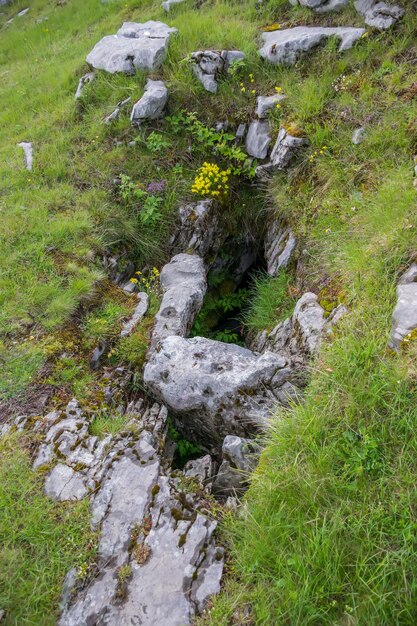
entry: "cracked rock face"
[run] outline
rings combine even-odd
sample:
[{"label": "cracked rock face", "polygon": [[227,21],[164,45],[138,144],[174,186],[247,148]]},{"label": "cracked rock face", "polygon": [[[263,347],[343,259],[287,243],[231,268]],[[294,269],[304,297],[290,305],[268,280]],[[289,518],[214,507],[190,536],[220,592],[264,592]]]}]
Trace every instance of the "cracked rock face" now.
[{"label": "cracked rock face", "polygon": [[164,266],[160,275],[160,282],[163,296],[160,308],[155,318],[155,324],[152,337],[152,348],[166,337],[173,335],[185,336],[189,331],[198,312],[200,311],[207,288],[206,272],[202,258],[198,255],[186,254],[178,254],[171,259],[170,263]]},{"label": "cracked rock face", "polygon": [[267,157],[269,147],[271,142],[270,129],[270,124],[268,120],[255,120],[250,123],[246,139],[246,150],[249,155],[255,158],[264,159]]},{"label": "cracked rock face", "polygon": [[397,351],[402,343],[408,337],[406,336],[417,328],[417,264],[413,264],[401,278],[397,287],[397,302],[393,313],[392,324],[392,328],[389,343],[389,347]]},{"label": "cracked rock face", "polygon": [[154,70],[160,67],[166,56],[170,35],[177,32],[177,29],[168,27],[165,23],[152,21],[144,23],[125,22],[119,30],[116,35],[106,36],[99,41],[87,57],[87,61],[92,67],[112,73],[122,72],[120,73],[133,74],[137,69],[144,70]]},{"label": "cracked rock face", "polygon": [[305,54],[326,41],[329,37],[336,36],[340,41],[339,51],[344,51],[352,47],[355,42],[364,34],[365,29],[361,28],[341,27],[312,27],[301,26],[293,28],[269,32],[262,33],[263,45],[259,52],[260,56],[266,60],[276,65],[294,65],[303,53]]},{"label": "cracked rock face", "polygon": [[178,215],[178,226],[171,242],[172,247],[175,252],[184,252],[197,254],[203,258],[216,255],[220,247],[222,240],[222,233],[218,215],[218,208],[215,202],[211,200],[202,200],[197,202],[184,205],[179,208]]},{"label": "cracked rock face", "polygon": [[217,495],[223,498],[236,495],[242,495],[245,490],[248,486],[248,479],[251,472],[255,469],[262,448],[255,441],[231,435],[224,438],[222,449],[222,462],[219,469],[213,484],[213,492]]},{"label": "cracked rock face", "polygon": [[138,124],[147,119],[154,120],[163,116],[163,112],[168,99],[168,91],[163,81],[156,81],[148,79],[143,96],[136,103],[133,107],[131,114],[131,122]]},{"label": "cracked rock face", "polygon": [[397,5],[388,4],[384,2],[379,2],[375,0],[357,0],[354,4],[356,10],[364,16],[365,23],[380,30],[386,30],[395,24],[398,20],[404,16],[405,12],[402,8]]},{"label": "cracked rock face", "polygon": [[269,418],[276,404],[280,385],[275,385],[274,376],[288,364],[284,357],[267,352],[261,356],[245,348],[200,337],[186,339],[172,335],[161,342],[158,349],[153,351],[144,371],[144,382],[153,395],[164,403],[172,414],[178,417],[179,422],[189,438],[217,443],[225,436],[232,433],[243,435],[261,430],[268,424]]},{"label": "cracked rock face", "polygon": [[270,276],[276,276],[281,268],[287,267],[292,258],[297,242],[293,232],[289,227],[283,225],[278,221],[272,220],[267,230],[265,241],[265,258],[267,265],[267,271]]},{"label": "cracked rock face", "polygon": [[275,94],[270,96],[259,96],[257,99],[257,104],[255,112],[259,119],[263,119],[267,117],[269,112],[278,104],[287,98],[284,94]]},{"label": "cracked rock face", "polygon": [[270,162],[259,166],[256,169],[257,176],[261,178],[265,178],[277,171],[281,171],[287,169],[293,160],[297,157],[301,150],[309,144],[308,138],[291,136],[285,128],[281,128],[278,135],[276,142],[270,156]]},{"label": "cracked rock face", "polygon": [[245,54],[240,51],[230,51],[226,50],[220,51],[207,50],[205,51],[196,51],[191,54],[192,68],[194,74],[208,92],[217,93],[217,81],[221,74],[226,73],[231,65],[236,62],[245,58]]}]

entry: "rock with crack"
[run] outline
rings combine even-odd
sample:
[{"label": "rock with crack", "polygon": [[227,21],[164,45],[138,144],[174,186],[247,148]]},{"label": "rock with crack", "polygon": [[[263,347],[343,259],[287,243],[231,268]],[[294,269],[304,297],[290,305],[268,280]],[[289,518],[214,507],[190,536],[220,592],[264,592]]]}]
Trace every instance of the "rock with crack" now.
[{"label": "rock with crack", "polygon": [[116,107],[109,115],[105,117],[104,122],[107,126],[108,125],[113,121],[119,118],[120,113],[122,108],[126,106],[131,100],[130,96],[126,99],[119,101]]},{"label": "rock with crack", "polygon": [[[210,595],[219,591],[223,565],[223,550],[215,546],[214,533],[217,524],[199,512],[206,504],[207,492],[202,481],[193,492],[194,477],[178,471],[171,475],[161,455],[164,448],[168,414],[165,407],[156,404],[144,410],[141,403],[129,411],[130,420],[124,432],[101,439],[89,434],[90,418],[82,411],[76,400],[72,400],[63,411],[57,410],[35,421],[37,436],[43,439],[41,446],[51,447],[50,463],[58,461],[45,480],[45,492],[59,501],[77,499],[90,495],[92,526],[100,534],[95,576],[80,585],[76,571],[71,570],[65,580],[61,605],[60,626],[84,626],[102,623],[130,625],[139,617],[143,626],[190,625],[195,614],[203,610]],[[211,475],[209,457],[203,463]],[[130,572],[126,577],[121,574],[122,570]]]},{"label": "rock with crack", "polygon": [[139,99],[133,107],[131,114],[131,121],[139,126],[144,120],[154,120],[162,117],[168,98],[168,91],[163,81],[159,80],[155,81],[155,80],[148,79],[143,96]]},{"label": "rock with crack", "polygon": [[279,93],[269,96],[259,96],[257,99],[257,105],[255,111],[256,115],[261,119],[268,117],[269,112],[275,107],[282,101],[286,99],[286,96],[283,94],[277,94]]},{"label": "rock with crack", "polygon": [[166,57],[170,35],[177,32],[176,28],[171,28],[164,23],[151,20],[145,23],[125,22],[119,30],[116,35],[107,36],[101,39],[87,56],[87,61],[92,67],[112,73],[119,73],[134,74],[136,70],[154,70],[160,67]]},{"label": "rock with crack", "polygon": [[280,385],[275,385],[274,380],[278,372],[287,366],[287,358],[267,352],[259,355],[245,348],[200,337],[186,339],[176,336],[170,336],[160,343],[158,350],[153,351],[144,369],[144,382],[151,393],[166,405],[175,417],[188,438],[198,441],[202,440],[218,444],[225,435],[233,433],[242,436],[256,432],[266,427],[277,400]]},{"label": "rock with crack", "polygon": [[413,340],[413,332],[417,327],[417,264],[412,264],[408,270],[402,276],[397,287],[397,302],[393,313],[392,324],[392,328],[389,341],[389,347],[394,350],[398,350],[404,342],[406,344]]},{"label": "rock with crack", "polygon": [[89,72],[84,75],[80,78],[74,98],[76,100],[80,98],[81,98],[83,90],[84,90],[85,86],[93,81],[95,77],[94,72]]},{"label": "rock with crack", "polygon": [[207,91],[216,94],[218,86],[217,81],[219,77],[227,72],[231,65],[241,60],[245,59],[245,54],[240,51],[231,51],[225,50],[221,51],[208,50],[204,51],[196,51],[191,54],[191,60],[193,73]]},{"label": "rock with crack", "polygon": [[202,200],[197,202],[183,205],[178,209],[178,225],[171,240],[171,246],[174,253],[185,252],[192,254],[195,253],[205,259],[208,255],[215,257],[220,247],[222,239],[222,231],[219,218],[218,205],[212,200]]},{"label": "rock with crack", "polygon": [[267,157],[268,151],[271,141],[270,128],[270,124],[268,120],[255,120],[250,123],[246,139],[246,150],[249,155],[255,158],[264,160]]},{"label": "rock with crack", "polygon": [[225,498],[229,496],[237,495],[241,496],[247,487],[249,476],[256,466],[261,450],[260,446],[256,442],[252,440],[230,435],[223,440],[222,451],[222,462],[213,483],[213,492],[218,496]]},{"label": "rock with crack", "polygon": [[207,288],[206,271],[202,258],[197,255],[183,253],[174,256],[168,264],[163,267],[160,276],[160,283],[163,294],[161,305],[155,319],[155,324],[152,336],[152,349],[156,347],[163,339],[172,335],[186,336],[190,329],[198,312],[200,311]]},{"label": "rock with crack", "polygon": [[264,247],[265,253],[265,258],[267,265],[267,271],[270,276],[276,276],[280,269],[288,266],[292,258],[297,243],[292,229],[284,225],[278,220],[272,219],[269,224],[266,235]]},{"label": "rock with crack", "polygon": [[[307,363],[308,359],[317,353],[323,336],[331,333],[332,329],[347,312],[345,305],[338,305],[327,318],[316,294],[307,291],[297,302],[292,317],[278,324],[269,334],[265,331],[258,334],[249,344],[251,349],[261,352],[265,350],[286,356],[293,369],[286,372],[280,372],[280,377],[293,376],[293,371]],[[287,377],[285,382],[290,381]]]},{"label": "rock with crack", "polygon": [[28,171],[32,171],[33,169],[33,146],[31,142],[21,142],[17,145],[22,148],[24,152],[25,166]]},{"label": "rock with crack", "polygon": [[355,42],[364,34],[365,29],[361,28],[343,27],[313,27],[299,26],[293,28],[262,33],[263,45],[259,52],[260,56],[266,60],[276,65],[294,65],[301,56],[322,44],[330,37],[335,37],[340,40],[339,51],[344,51],[352,47]]},{"label": "rock with crack", "polygon": [[270,162],[261,165],[256,168],[256,175],[261,178],[266,178],[275,172],[284,170],[289,167],[291,163],[298,155],[302,149],[309,145],[308,139],[304,137],[297,137],[290,134],[285,128],[281,128],[279,132],[278,136],[270,157]]},{"label": "rock with crack", "polygon": [[397,5],[387,4],[386,2],[375,0],[357,0],[354,4],[356,10],[364,16],[365,22],[368,25],[382,31],[387,29],[394,25],[398,20],[404,16],[405,12],[402,8]]},{"label": "rock with crack", "polygon": [[348,4],[348,0],[289,0],[292,5],[294,6],[298,5],[310,8],[317,13],[324,13],[332,11],[338,11],[344,8]]}]

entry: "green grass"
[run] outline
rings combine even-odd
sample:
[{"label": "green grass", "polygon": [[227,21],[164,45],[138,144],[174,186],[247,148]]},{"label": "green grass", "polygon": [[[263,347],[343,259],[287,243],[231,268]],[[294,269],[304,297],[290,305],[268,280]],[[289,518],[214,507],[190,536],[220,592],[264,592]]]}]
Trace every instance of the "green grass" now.
[{"label": "green grass", "polygon": [[254,276],[251,288],[251,294],[248,299],[249,305],[243,316],[244,324],[249,330],[256,331],[266,330],[271,331],[278,322],[282,321],[291,316],[294,307],[295,301],[290,295],[288,289],[290,285],[291,277],[284,269],[275,277],[271,277],[266,274],[260,273]]},{"label": "green grass", "polygon": [[95,537],[90,530],[90,518],[88,501],[72,504],[57,504],[43,494],[43,477],[31,471],[28,455],[23,445],[31,443],[16,435],[1,438],[0,445],[0,606],[5,611],[4,626],[51,625],[56,623],[58,603],[64,578],[68,570],[75,565],[87,572],[89,562],[94,556]]}]

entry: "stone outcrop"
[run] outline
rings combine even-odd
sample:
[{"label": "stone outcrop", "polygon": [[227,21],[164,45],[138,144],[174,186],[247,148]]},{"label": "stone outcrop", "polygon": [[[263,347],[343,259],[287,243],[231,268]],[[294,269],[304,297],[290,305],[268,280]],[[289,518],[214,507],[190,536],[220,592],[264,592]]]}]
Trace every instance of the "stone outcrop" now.
[{"label": "stone outcrop", "polygon": [[292,258],[297,242],[293,232],[290,228],[284,225],[279,221],[273,219],[268,226],[264,244],[265,258],[267,265],[267,271],[270,276],[276,276],[280,269],[288,266]]},{"label": "stone outcrop", "polygon": [[251,473],[255,468],[262,448],[255,441],[231,435],[224,438],[222,446],[222,461],[213,484],[213,491],[218,497],[225,498],[229,496],[242,495],[245,490],[248,486],[248,481]]},{"label": "stone outcrop", "polygon": [[377,28],[379,30],[386,30],[395,24],[398,20],[404,16],[405,12],[402,8],[397,5],[387,4],[386,2],[375,0],[357,0],[354,4],[356,10],[364,16],[365,23],[369,26]]},{"label": "stone outcrop", "polygon": [[389,347],[397,351],[404,341],[406,344],[409,340],[409,336],[417,327],[417,264],[412,264],[408,270],[402,276],[397,287],[397,302],[393,313],[392,324],[392,328],[389,341]]},{"label": "stone outcrop", "polygon": [[294,6],[298,5],[310,8],[317,13],[324,13],[332,11],[338,11],[345,7],[348,3],[348,0],[289,0],[292,5]]},{"label": "stone outcrop", "polygon": [[287,98],[284,94],[277,94],[279,93],[269,96],[261,96],[257,97],[257,103],[256,107],[255,112],[259,119],[263,119],[267,117],[269,112],[278,104]]},{"label": "stone outcrop", "polygon": [[309,145],[308,139],[304,137],[297,137],[290,134],[285,128],[281,128],[278,135],[276,142],[270,156],[270,161],[257,167],[256,170],[257,177],[264,178],[278,171],[282,171],[289,167],[291,163],[298,155],[302,149]]},{"label": "stone outcrop", "polygon": [[219,591],[223,564],[223,550],[215,546],[213,534],[217,523],[200,513],[200,506],[207,508],[207,495],[202,481],[196,492],[186,480],[196,480],[192,473],[169,473],[160,454],[164,448],[167,414],[165,407],[156,404],[144,411],[141,401],[129,409],[129,421],[124,432],[100,439],[89,434],[90,421],[73,399],[63,411],[55,411],[35,421],[33,428],[43,440],[34,464],[34,469],[57,463],[46,477],[45,490],[48,496],[61,501],[79,499],[89,494],[92,514],[92,527],[99,531],[98,555],[94,576],[82,582],[77,580],[76,571],[69,572],[64,590],[59,626],[87,626],[91,624],[118,624],[127,626],[139,620],[143,626],[181,626],[190,624],[194,615],[203,610],[210,595]]},{"label": "stone outcrop", "polygon": [[270,124],[268,120],[255,120],[250,123],[246,139],[246,150],[249,155],[258,159],[264,159],[267,157],[268,151],[271,141],[270,128]]},{"label": "stone outcrop", "polygon": [[145,292],[141,292],[137,294],[137,298],[138,302],[136,306],[133,314],[131,318],[124,324],[120,334],[122,338],[123,337],[127,336],[133,332],[136,327],[140,322],[143,318],[147,312],[149,307],[149,297]]},{"label": "stone outcrop", "polygon": [[93,81],[95,77],[94,72],[89,72],[84,75],[80,78],[74,98],[76,100],[80,98],[85,87],[85,86]]},{"label": "stone outcrop", "polygon": [[171,241],[171,247],[174,253],[185,252],[192,254],[197,254],[205,259],[208,256],[215,257],[220,247],[222,240],[222,234],[217,205],[213,200],[202,200],[197,202],[183,205],[178,209],[178,225]]},{"label": "stone outcrop", "polygon": [[266,60],[276,65],[294,65],[301,56],[322,44],[330,37],[337,37],[340,41],[339,51],[344,51],[352,47],[355,42],[364,34],[365,29],[361,28],[341,27],[313,27],[299,26],[293,28],[262,33],[263,45],[259,52],[260,56]]},{"label": "stone outcrop", "polygon": [[287,364],[286,358],[267,352],[261,356],[245,348],[200,337],[189,339],[171,335],[159,343],[158,350],[153,350],[144,370],[144,380],[145,384],[154,397],[162,401],[173,415],[178,417],[180,425],[192,440],[212,442],[217,445],[224,436],[232,433],[242,436],[261,430],[266,427],[277,401],[280,384],[276,384],[277,375]]},{"label": "stone outcrop", "polygon": [[152,337],[152,347],[154,348],[166,337],[173,335],[186,336],[190,329],[198,312],[200,311],[207,288],[205,265],[201,257],[197,255],[183,253],[174,256],[168,264],[163,267],[160,276],[160,283],[163,294],[161,305],[155,319],[155,324]]},{"label": "stone outcrop", "polygon": [[116,35],[106,36],[99,41],[87,57],[87,61],[93,68],[113,73],[119,72],[129,74],[134,74],[136,70],[154,70],[160,67],[166,56],[170,35],[177,32],[176,28],[171,28],[164,23],[151,20],[145,23],[125,22],[119,30]]},{"label": "stone outcrop", "polygon": [[225,50],[221,51],[207,50],[205,51],[196,51],[191,54],[192,69],[194,74],[208,92],[216,93],[218,87],[217,80],[221,75],[226,73],[231,65],[236,62],[245,58],[245,54],[240,51],[231,51]]},{"label": "stone outcrop", "polygon": [[131,114],[131,121],[139,125],[143,121],[148,119],[153,120],[157,119],[163,116],[164,109],[168,100],[168,91],[163,81],[159,80],[155,81],[155,80],[148,79],[143,96],[139,99],[133,107]]}]

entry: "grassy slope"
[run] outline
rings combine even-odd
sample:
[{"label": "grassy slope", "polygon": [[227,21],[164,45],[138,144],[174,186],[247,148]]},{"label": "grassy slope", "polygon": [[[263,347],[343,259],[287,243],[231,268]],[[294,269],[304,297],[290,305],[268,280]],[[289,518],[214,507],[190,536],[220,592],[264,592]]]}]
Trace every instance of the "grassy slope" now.
[{"label": "grassy slope", "polygon": [[[308,10],[290,8],[285,0],[264,2],[258,13],[251,0],[243,2],[207,2],[196,12],[188,0],[166,19],[180,29],[162,73],[171,88],[171,113],[183,107],[197,111],[207,123],[229,116],[235,122],[246,120],[254,99],[238,89],[253,71],[259,93],[270,93],[280,84],[289,98],[274,121],[303,127],[313,146],[290,180],[277,176],[268,194],[294,225],[306,248],[304,287],[339,292],[352,310],[331,346],[326,346],[313,371],[313,380],[304,406],[279,416],[248,496],[248,515],[232,524],[233,574],[208,619],[214,624],[225,623],[234,612],[238,623],[243,623],[242,605],[250,601],[256,624],[413,624],[416,604],[415,521],[414,378],[413,349],[398,358],[386,352],[396,276],[413,253],[415,196],[412,186],[412,157],[415,147],[415,104],[397,93],[417,80],[412,60],[416,58],[413,37],[417,24],[408,1],[408,19],[392,33],[372,34],[351,51],[339,56],[333,44],[288,71],[263,65],[255,54],[257,27],[273,22],[362,24],[351,7],[336,17],[313,17]],[[170,137],[174,147],[157,159],[140,143],[133,150],[114,145],[112,138],[133,139],[126,113],[112,129],[100,122],[120,99],[141,94],[145,77],[99,77],[77,110],[72,99],[88,51],[101,35],[114,32],[124,19],[162,18],[159,2],[88,3],[74,0],[60,7],[35,0],[28,15],[0,32],[0,98],[6,105],[0,114],[2,132],[0,181],[2,220],[0,269],[1,393],[7,396],[23,391],[52,349],[48,342],[91,293],[102,271],[95,255],[106,242],[118,240],[135,249],[135,261],[161,262],[160,245],[166,238],[176,200],[185,194],[200,157],[190,161],[180,140]],[[179,161],[184,169],[158,229],[138,231],[137,223],[115,200],[111,180],[122,171],[142,182],[168,176],[171,166]],[[179,62],[187,52],[204,47],[237,47],[249,53],[244,76],[223,86],[207,108],[207,97],[191,78],[188,66]],[[23,139],[35,142],[35,172],[30,176],[22,169],[22,154],[15,144]],[[369,130],[365,142],[357,148],[350,143],[351,130],[366,121]],[[44,581],[50,556],[38,545],[40,581]],[[28,623],[37,623],[36,602],[30,600]],[[241,206],[227,207],[231,221],[240,219]],[[50,20],[36,25],[35,18],[48,14]],[[72,534],[67,522],[60,531],[64,537]],[[60,562],[61,576],[68,561]]]}]

